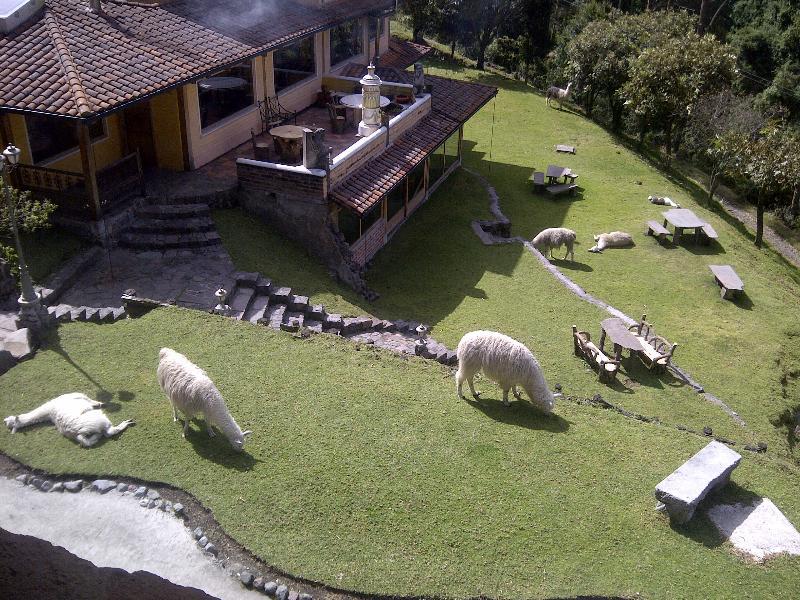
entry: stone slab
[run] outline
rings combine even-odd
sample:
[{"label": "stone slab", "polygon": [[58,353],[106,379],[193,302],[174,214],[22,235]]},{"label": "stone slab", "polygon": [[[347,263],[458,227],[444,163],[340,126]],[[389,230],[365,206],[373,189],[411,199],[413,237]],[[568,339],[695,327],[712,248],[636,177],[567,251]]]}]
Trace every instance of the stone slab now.
[{"label": "stone slab", "polygon": [[31,357],[35,351],[35,345],[33,341],[33,337],[31,331],[27,328],[23,328],[14,332],[8,333],[2,343],[2,349],[8,351],[16,361],[27,359]]},{"label": "stone slab", "polygon": [[800,533],[775,505],[766,497],[751,504],[738,503],[733,505],[719,504],[711,507],[707,512],[709,518],[722,535],[736,548],[752,559],[760,562],[779,554],[800,555]]},{"label": "stone slab", "polygon": [[673,523],[681,524],[690,520],[699,504],[710,492],[727,484],[731,473],[741,461],[741,455],[719,442],[712,441],[657,485],[655,491],[655,498],[663,504]]}]

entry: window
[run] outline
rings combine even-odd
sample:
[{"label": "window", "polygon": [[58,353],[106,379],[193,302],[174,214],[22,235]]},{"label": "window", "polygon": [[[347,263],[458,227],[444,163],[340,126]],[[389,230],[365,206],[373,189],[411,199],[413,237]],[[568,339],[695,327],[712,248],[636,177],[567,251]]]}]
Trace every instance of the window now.
[{"label": "window", "polygon": [[246,62],[218,72],[207,78],[197,82],[201,123],[201,128],[206,128],[254,104],[252,69],[252,62]]},{"label": "window", "polygon": [[361,21],[357,19],[351,21],[345,22],[330,30],[330,57],[331,65],[336,65],[362,53],[363,51],[363,39]]},{"label": "window", "polygon": [[[33,163],[37,164],[77,149],[79,145],[77,128],[80,124],[74,120],[70,120],[34,115],[26,115],[25,118],[28,137]],[[89,134],[91,140],[97,140],[105,135],[105,127],[102,118],[89,123]]]},{"label": "window", "polygon": [[370,227],[376,223],[382,216],[381,208],[381,204],[379,202],[371,209],[366,214],[362,215],[361,226],[362,235],[368,231]]},{"label": "window", "polygon": [[315,48],[314,36],[310,36],[290,45],[275,51],[273,57],[275,90],[278,92],[316,75]]},{"label": "window", "polygon": [[453,164],[457,162],[459,155],[459,131],[457,131],[448,138],[445,144],[445,168],[449,169]]},{"label": "window", "polygon": [[408,186],[408,192],[409,202],[419,193],[424,190],[424,163],[420,163],[410,172],[407,178]]},{"label": "window", "polygon": [[387,219],[391,220],[394,216],[403,211],[405,204],[405,186],[401,184],[402,185],[396,185],[387,195]]},{"label": "window", "polygon": [[379,36],[383,34],[384,30],[384,20],[381,18],[367,17],[368,24],[369,38],[370,40],[374,40],[376,36],[376,32],[379,24]]},{"label": "window", "polygon": [[355,214],[347,210],[343,209],[338,212],[338,228],[347,243],[352,244],[360,238],[360,218]]},{"label": "window", "polygon": [[444,174],[444,151],[445,147],[443,143],[429,156],[429,176],[431,185],[438,181]]}]

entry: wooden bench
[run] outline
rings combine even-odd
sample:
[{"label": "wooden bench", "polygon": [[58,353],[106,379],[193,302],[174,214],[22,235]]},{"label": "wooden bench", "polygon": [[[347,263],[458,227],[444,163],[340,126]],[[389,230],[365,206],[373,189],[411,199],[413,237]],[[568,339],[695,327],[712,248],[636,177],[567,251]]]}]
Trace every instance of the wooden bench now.
[{"label": "wooden bench", "polygon": [[658,222],[653,220],[651,220],[646,223],[647,227],[646,231],[646,235],[651,235],[663,241],[667,236],[672,235],[668,229]]},{"label": "wooden bench", "polygon": [[548,186],[546,189],[548,193],[555,196],[560,195],[566,193],[574,194],[575,189],[577,189],[577,185],[570,183],[563,183],[565,184],[560,184]]},{"label": "wooden bench", "polygon": [[712,441],[657,485],[655,489],[655,496],[658,502],[656,509],[666,511],[672,523],[683,524],[691,519],[701,501],[711,492],[722,487],[728,483],[731,473],[741,461],[741,455],[719,442]]},{"label": "wooden bench", "polygon": [[703,244],[709,244],[713,240],[718,240],[718,235],[717,233],[710,224],[707,223],[701,227],[699,231],[699,235],[701,240]]},{"label": "wooden bench", "polygon": [[731,299],[743,292],[744,288],[744,284],[738,275],[732,267],[728,265],[709,265],[716,282],[721,287],[721,297],[724,299]]},{"label": "wooden bench", "polygon": [[610,383],[615,379],[620,365],[619,361],[612,359],[603,353],[591,340],[590,333],[583,331],[578,331],[574,324],[572,327],[574,347],[574,352],[576,356],[584,358],[598,373],[599,381],[606,383]]},{"label": "wooden bench", "polygon": [[646,321],[646,315],[643,315],[639,323],[629,327],[629,329],[639,341],[641,348],[636,352],[640,359],[648,369],[656,371],[664,371],[669,364],[676,348],[678,344],[672,344],[661,336],[655,334],[650,323]]},{"label": "wooden bench", "polygon": [[531,174],[528,180],[533,182],[534,190],[535,192],[539,192],[544,188],[545,184],[545,173],[536,171]]}]

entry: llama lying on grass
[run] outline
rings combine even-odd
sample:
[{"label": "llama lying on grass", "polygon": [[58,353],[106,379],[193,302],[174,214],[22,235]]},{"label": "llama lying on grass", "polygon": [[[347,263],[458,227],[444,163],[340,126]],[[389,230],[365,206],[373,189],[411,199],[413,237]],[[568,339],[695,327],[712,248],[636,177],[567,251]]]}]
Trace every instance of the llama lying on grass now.
[{"label": "llama lying on grass", "polygon": [[607,248],[618,248],[627,247],[635,245],[631,235],[624,232],[616,231],[609,233],[604,233],[594,236],[594,240],[596,241],[596,245],[589,249],[590,252],[600,253]]},{"label": "llama lying on grass", "polygon": [[548,252],[551,259],[553,258],[552,252],[554,248],[559,248],[564,244],[567,249],[564,259],[566,260],[567,256],[571,256],[571,260],[574,260],[574,251],[573,246],[577,237],[575,232],[566,228],[548,228],[540,232],[531,242],[534,247],[547,257]]},{"label": "llama lying on grass", "polygon": [[503,391],[503,405],[509,406],[508,393],[510,389],[518,400],[523,400],[516,386],[522,387],[534,405],[547,414],[551,413],[554,407],[554,398],[562,394],[554,394],[548,387],[538,362],[529,349],[519,342],[503,334],[490,331],[474,331],[463,336],[457,347],[457,355],[459,367],[456,375],[457,391],[458,396],[463,399],[462,386],[466,379],[473,397],[478,399],[480,394],[475,391],[473,380],[476,373],[481,371],[489,378],[497,382]]},{"label": "llama lying on grass", "polygon": [[101,409],[103,403],[91,399],[83,393],[68,393],[57,397],[47,402],[30,412],[16,416],[10,416],[3,419],[6,425],[14,434],[18,429],[40,422],[51,422],[61,434],[68,438],[76,440],[80,445],[86,448],[93,446],[104,437],[111,437],[123,431],[136,423],[132,420],[125,420],[115,427]]},{"label": "llama lying on grass", "polygon": [[178,412],[183,413],[183,437],[186,437],[190,419],[196,416],[202,416],[205,421],[208,434],[214,436],[213,426],[220,430],[237,452],[242,450],[247,437],[252,431],[242,431],[229,412],[220,393],[212,381],[203,370],[191,362],[183,355],[169,348],[162,348],[160,351],[157,378],[162,389],[166,394],[172,405],[174,422],[178,422]]},{"label": "llama lying on grass", "polygon": [[652,204],[668,206],[675,208],[681,208],[680,204],[677,203],[667,197],[661,197],[649,195],[648,199]]},{"label": "llama lying on grass", "polygon": [[556,86],[551,86],[547,89],[546,96],[546,102],[547,106],[551,106],[551,100],[557,100],[560,109],[562,108],[562,104],[569,99],[571,91],[572,82],[569,82],[566,89],[563,89]]}]

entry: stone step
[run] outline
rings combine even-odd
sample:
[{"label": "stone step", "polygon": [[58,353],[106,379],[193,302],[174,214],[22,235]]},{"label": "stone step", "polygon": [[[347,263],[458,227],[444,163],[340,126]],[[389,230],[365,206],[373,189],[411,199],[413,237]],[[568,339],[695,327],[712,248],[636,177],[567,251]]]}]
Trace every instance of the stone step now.
[{"label": "stone step", "polygon": [[262,295],[269,296],[272,287],[272,283],[270,279],[259,275],[259,276],[256,282],[256,289],[258,294]]},{"label": "stone step", "polygon": [[176,205],[182,205],[209,204],[209,201],[214,199],[217,193],[216,192],[212,192],[205,195],[201,195],[174,197],[170,197],[148,196],[146,199],[147,204],[151,206]]},{"label": "stone step", "polygon": [[120,239],[120,246],[127,248],[139,250],[157,250],[199,248],[221,245],[221,238],[215,230],[208,232],[199,232],[184,234],[167,234],[145,233],[127,232],[123,233]]},{"label": "stone step", "polygon": [[290,311],[285,311],[283,320],[280,325],[280,329],[291,332],[297,332],[304,324],[304,312]]},{"label": "stone step", "polygon": [[270,289],[270,304],[288,304],[292,298],[291,288],[287,287],[278,286],[273,284]]},{"label": "stone step", "polygon": [[206,232],[215,231],[215,223],[209,216],[194,216],[185,218],[163,219],[151,218],[147,217],[136,220],[127,231],[142,233],[159,233],[164,234],[179,233]]},{"label": "stone step", "polygon": [[241,320],[246,312],[255,293],[255,289],[247,287],[237,287],[228,302],[231,308],[230,316],[238,320]]},{"label": "stone step", "polygon": [[136,216],[145,219],[159,219],[163,220],[192,218],[199,217],[210,217],[210,207],[206,204],[198,203],[192,204],[178,204],[146,205],[136,210]]},{"label": "stone step", "polygon": [[273,329],[280,329],[281,323],[283,322],[284,314],[286,311],[286,306],[282,304],[276,305],[269,305],[266,310],[263,317],[257,322],[259,323],[268,326]]},{"label": "stone step", "polygon": [[239,287],[247,287],[255,289],[260,276],[258,272],[236,272],[232,275]]},{"label": "stone step", "polygon": [[242,320],[245,320],[255,324],[262,318],[263,318],[269,302],[269,295],[256,294],[253,298],[248,308],[245,312]]}]

